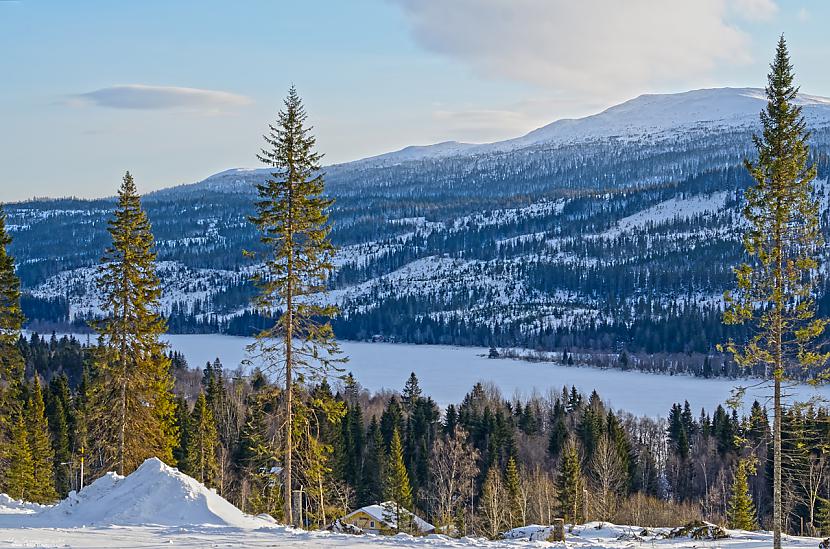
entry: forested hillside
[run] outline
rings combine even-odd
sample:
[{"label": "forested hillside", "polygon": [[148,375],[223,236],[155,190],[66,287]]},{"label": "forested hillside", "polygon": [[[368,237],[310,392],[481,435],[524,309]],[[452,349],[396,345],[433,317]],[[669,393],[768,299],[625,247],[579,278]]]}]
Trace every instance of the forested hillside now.
[{"label": "forested hillside", "polygon": [[[707,352],[729,335],[720,320],[723,292],[734,279],[731,270],[743,253],[736,231],[742,190],[751,182],[741,160],[752,155],[751,137],[763,101],[757,90],[723,89],[639,98],[587,119],[557,122],[516,140],[488,145],[440,144],[325,168],[327,193],[337,200],[331,212],[334,242],[340,247],[329,297],[343,308],[334,328],[341,338],[526,347],[548,350],[575,349],[642,352]],[[266,173],[261,170],[229,170],[198,183],[155,192],[143,198],[156,236],[164,289],[162,303],[172,331],[252,334],[264,324],[249,304],[259,260],[243,256],[242,250],[261,251],[251,222],[254,186]],[[107,240],[105,225],[114,204],[113,200],[36,200],[7,205],[14,254],[27,296],[23,303],[34,326],[55,328],[70,319],[79,327],[101,312],[94,282],[95,265]],[[812,130],[812,153],[820,171],[816,187],[822,202],[822,222],[827,225],[830,118],[829,100],[802,95],[805,116]]]}]

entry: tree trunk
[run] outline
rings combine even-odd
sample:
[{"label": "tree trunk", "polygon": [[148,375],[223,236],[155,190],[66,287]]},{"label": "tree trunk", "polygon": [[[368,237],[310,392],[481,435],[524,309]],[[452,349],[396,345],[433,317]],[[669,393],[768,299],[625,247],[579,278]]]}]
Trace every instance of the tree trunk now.
[{"label": "tree trunk", "polygon": [[293,230],[293,199],[294,195],[293,174],[289,174],[288,207],[286,238],[288,247],[286,270],[287,283],[286,288],[286,310],[285,351],[286,355],[285,378],[285,388],[286,426],[284,455],[285,459],[284,468],[284,494],[285,516],[287,524],[294,525],[293,509],[292,478],[293,430],[293,411],[292,404],[293,391],[292,374],[293,328],[293,299],[294,295],[293,278],[294,263]]},{"label": "tree trunk", "polygon": [[773,429],[774,433],[773,438],[774,451],[773,512],[773,543],[774,549],[781,549],[782,512],[781,511],[782,503],[781,499],[782,489],[782,459],[781,436],[781,379],[780,374],[776,371],[774,383],[774,424]]},{"label": "tree trunk", "polygon": [[784,373],[783,335],[783,314],[784,300],[783,293],[784,289],[782,220],[780,214],[782,207],[779,199],[776,208],[775,247],[777,255],[775,275],[776,323],[776,349],[774,379],[774,416],[773,435],[774,457],[773,486],[773,549],[781,549],[782,511],[782,451],[781,428],[782,411],[781,400],[781,384]]},{"label": "tree trunk", "polygon": [[124,476],[125,474],[125,433],[126,429],[127,387],[126,379],[121,383],[120,408],[120,426],[118,449],[118,474]]},{"label": "tree trunk", "polygon": [[292,296],[289,290],[287,301],[287,311],[288,317],[287,321],[286,338],[285,396],[286,422],[284,457],[284,493],[285,517],[288,524],[293,525],[292,490],[292,464],[293,442],[292,375],[292,343],[291,336],[293,327],[292,308]]}]

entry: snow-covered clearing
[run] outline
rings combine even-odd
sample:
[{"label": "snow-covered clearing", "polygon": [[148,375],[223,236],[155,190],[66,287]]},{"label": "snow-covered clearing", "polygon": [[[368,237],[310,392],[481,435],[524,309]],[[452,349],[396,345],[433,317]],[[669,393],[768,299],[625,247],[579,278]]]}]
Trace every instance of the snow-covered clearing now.
[{"label": "snow-covered clearing", "polygon": [[726,191],[684,198],[673,198],[619,220],[615,226],[598,236],[605,238],[614,238],[625,232],[631,232],[652,225],[656,226],[682,219],[689,219],[694,217],[716,213],[723,208],[729,195]]},{"label": "snow-covered clearing", "polygon": [[[0,547],[139,548],[168,546],[187,547],[271,547],[369,549],[373,547],[440,548],[488,547],[492,549],[526,547],[564,547],[560,544],[537,541],[549,531],[545,526],[528,526],[507,532],[504,540],[492,541],[476,538],[454,539],[439,535],[416,537],[403,534],[390,537],[367,535],[360,536],[291,529],[277,524],[271,518],[246,515],[214,492],[187,476],[155,459],[149,459],[133,474],[123,478],[110,473],[52,507],[35,506],[0,495]],[[759,549],[772,543],[768,533],[729,532],[730,538],[714,541],[704,541],[685,538],[663,539],[668,529],[651,529],[645,534],[642,528],[593,523],[575,527],[567,538],[567,546],[580,549],[618,549],[641,546],[667,548],[689,548],[712,547],[736,549]],[[786,547],[817,547],[819,540],[813,538],[785,538]]]},{"label": "snow-covered clearing", "polygon": [[[595,390],[615,409],[622,409],[638,415],[666,417],[672,404],[688,400],[696,414],[702,407],[711,412],[719,404],[723,404],[737,385],[756,382],[674,376],[630,371],[612,370],[509,359],[488,360],[485,348],[353,342],[345,341],[340,343],[349,361],[345,366],[369,390],[401,389],[410,372],[416,372],[425,395],[429,395],[443,406],[452,403],[459,403],[477,381],[494,383],[507,398],[517,394],[527,397],[535,393],[542,395],[573,385],[585,393]],[[235,370],[246,356],[245,348],[253,339],[220,335],[166,335],[166,339],[174,349],[184,354],[191,367],[200,367],[218,357],[228,370]],[[815,388],[803,385],[790,391],[797,400],[805,400],[817,396],[830,399],[830,387]],[[770,394],[766,388],[749,390],[745,401],[748,407],[756,397],[763,405]]]}]

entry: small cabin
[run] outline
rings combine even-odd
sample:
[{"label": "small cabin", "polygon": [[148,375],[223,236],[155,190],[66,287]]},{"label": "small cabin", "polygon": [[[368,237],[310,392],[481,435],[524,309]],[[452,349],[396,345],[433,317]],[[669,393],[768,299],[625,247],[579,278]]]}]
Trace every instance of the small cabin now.
[{"label": "small cabin", "polygon": [[[341,522],[356,526],[367,533],[378,534],[395,533],[398,529],[397,522],[396,507],[393,502],[385,502],[380,504],[365,506],[350,513],[341,519]],[[408,523],[411,519],[411,524],[416,534],[428,535],[435,532],[435,527],[406,509],[402,509],[401,513]]]}]

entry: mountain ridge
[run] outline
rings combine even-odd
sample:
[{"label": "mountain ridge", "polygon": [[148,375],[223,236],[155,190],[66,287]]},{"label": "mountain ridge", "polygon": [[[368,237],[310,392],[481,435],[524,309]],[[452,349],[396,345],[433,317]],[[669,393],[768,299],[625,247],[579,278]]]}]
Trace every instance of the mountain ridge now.
[{"label": "mountain ridge", "polygon": [[[713,122],[722,122],[725,127],[757,127],[759,113],[766,103],[764,89],[747,87],[723,87],[719,88],[705,88],[675,93],[655,93],[643,94],[585,117],[558,119],[518,137],[487,143],[470,143],[447,141],[424,145],[411,145],[401,149],[324,167],[326,171],[386,168],[409,162],[428,161],[479,155],[508,153],[531,147],[575,145],[585,141],[607,138],[628,139],[648,133],[653,135],[680,129],[698,128],[703,123],[707,130]],[[807,120],[830,126],[830,98],[799,93],[797,103],[802,106]],[[216,180],[240,179],[247,184],[251,179],[268,174],[268,168],[231,168],[196,182],[162,189],[158,192],[185,186],[198,185]],[[221,186],[211,188],[221,190]]]},{"label": "mountain ridge", "polygon": [[[752,182],[742,163],[754,154],[752,134],[758,130],[757,114],[765,103],[760,89],[738,88],[643,96],[582,120],[553,122],[518,143],[464,146],[445,142],[432,151],[413,146],[397,157],[326,166],[326,191],[335,201],[331,213],[333,241],[339,248],[330,296],[344,311],[334,327],[341,338],[364,339],[378,335],[416,343],[520,346],[543,349],[586,348],[706,352],[725,336],[718,311],[724,290],[734,283],[732,267],[743,258],[739,232],[741,193]],[[164,289],[162,303],[174,333],[218,331],[245,336],[265,321],[250,306],[256,262],[243,256],[240,250],[263,251],[255,228],[250,224],[256,184],[269,169],[229,169],[197,183],[148,194],[144,201],[155,235]],[[26,293],[28,318],[54,323],[99,314],[94,283],[95,267],[110,239],[106,229],[112,202],[67,201],[7,204],[8,225],[14,239],[12,249]],[[812,156],[818,167],[823,228],[830,226],[830,99],[801,96],[811,131]]]}]

